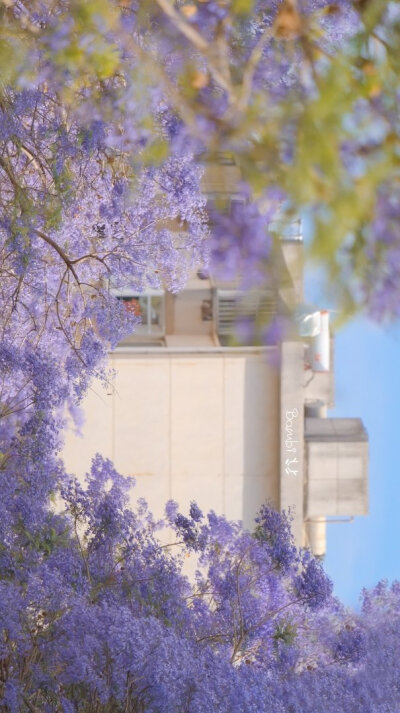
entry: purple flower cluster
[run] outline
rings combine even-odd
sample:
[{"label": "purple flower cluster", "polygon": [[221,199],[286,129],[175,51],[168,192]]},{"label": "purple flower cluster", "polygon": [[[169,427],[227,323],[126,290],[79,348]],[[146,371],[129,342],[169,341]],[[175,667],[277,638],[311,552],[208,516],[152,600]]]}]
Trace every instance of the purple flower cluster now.
[{"label": "purple flower cluster", "polygon": [[400,315],[400,295],[399,291],[400,277],[400,243],[399,234],[400,204],[400,193],[398,185],[394,183],[393,185],[382,187],[378,194],[372,224],[366,229],[366,243],[365,252],[367,260],[360,277],[362,298],[365,303],[370,314],[374,319],[381,322]]},{"label": "purple flower cluster", "polygon": [[294,545],[293,536],[291,532],[291,517],[290,510],[287,516],[283,513],[279,513],[269,505],[263,505],[255,519],[256,525],[255,536],[260,542],[264,542],[268,548],[269,554],[274,564],[283,572],[288,572],[297,566],[298,560],[298,554]]},{"label": "purple flower cluster", "polygon": [[295,586],[296,592],[301,599],[306,601],[309,607],[313,609],[317,609],[323,606],[329,599],[332,593],[333,587],[333,583],[325,573],[320,562],[311,556],[307,550],[302,557],[302,572],[295,579]]},{"label": "purple flower cluster", "polygon": [[[233,14],[225,1],[174,4],[123,2],[120,9],[115,2],[17,0],[1,9],[10,58],[0,97],[0,516],[0,709],[6,713],[127,713],[261,713],[298,713],[350,711],[377,713],[399,711],[400,585],[381,585],[365,595],[361,616],[351,618],[332,597],[332,587],[319,562],[294,547],[289,518],[263,505],[252,534],[212,512],[205,517],[193,501],[187,517],[172,502],[167,505],[170,544],[160,544],[155,523],[144,502],[130,510],[128,494],[131,483],[117,472],[111,462],[96,456],[84,485],[66,473],[58,457],[65,406],[76,410],[94,375],[104,377],[106,352],[133,329],[138,319],[116,300],[115,288],[163,287],[178,291],[192,267],[210,258],[225,278],[242,272],[250,286],[274,280],[273,244],[268,226],[284,194],[273,189],[296,159],[296,111],[316,97],[311,75],[297,70],[303,55],[310,62],[316,49],[324,55],[312,68],[323,73],[334,46],[346,31],[353,33],[359,16],[346,1],[333,8],[322,2],[300,3],[301,18],[290,4],[257,0],[249,13],[245,2]],[[398,293],[398,195],[387,181],[379,186],[375,211],[360,237],[367,258],[383,268],[372,289],[369,269],[365,269],[363,287],[375,314],[393,313]],[[242,185],[228,212],[213,210],[211,240],[198,156],[218,150],[236,156],[255,193]],[[373,97],[367,106],[385,123],[384,137],[397,134],[397,107]],[[369,165],[353,142],[353,152],[342,157],[348,179],[362,179]],[[316,15],[322,15],[322,36],[303,35],[301,46],[291,44],[300,27],[315,27]],[[252,75],[242,69],[260,47],[259,60]],[[183,573],[187,557],[197,570],[190,582]],[[203,43],[209,41],[213,49],[209,57]]]},{"label": "purple flower cluster", "polygon": [[213,268],[223,279],[231,280],[242,274],[245,288],[258,285],[264,285],[267,279],[272,243],[272,238],[268,229],[269,223],[277,207],[276,203],[271,201],[266,212],[257,202],[247,200],[244,196],[242,199],[233,200],[229,213],[224,213],[219,210],[211,210],[211,257]]},{"label": "purple flower cluster", "polygon": [[334,659],[340,661],[347,661],[357,663],[364,658],[366,651],[366,641],[365,632],[359,627],[346,624],[344,628],[339,632],[336,645],[333,651]]},{"label": "purple flower cluster", "polygon": [[[117,473],[111,462],[96,456],[84,485],[66,474],[56,456],[60,424],[53,412],[63,398],[63,385],[53,378],[52,361],[42,353],[18,355],[21,375],[34,373],[34,388],[29,396],[39,404],[33,415],[3,434],[2,443],[8,445],[0,461],[0,629],[0,704],[6,713],[19,713],[32,708],[53,713],[95,708],[101,713],[114,709],[163,713],[177,710],[258,713],[266,704],[272,713],[290,710],[313,711],[329,690],[344,710],[364,703],[364,699],[397,705],[392,653],[397,632],[399,585],[389,590],[383,585],[364,597],[363,615],[352,621],[330,596],[331,588],[319,564],[307,553],[298,553],[293,546],[288,518],[265,506],[260,511],[253,534],[211,512],[205,518],[195,502],[191,502],[188,516],[179,513],[175,503],[168,503],[167,516],[177,539],[168,545],[158,542],[156,524],[142,501],[135,511],[129,508],[130,481]],[[197,558],[198,570],[192,582],[182,574],[186,556]],[[384,690],[378,686],[378,676],[369,676],[381,666],[379,656],[385,656]],[[11,368],[11,354],[4,349],[1,353],[3,375]],[[374,713],[381,709],[370,706],[364,709]],[[51,505],[56,492],[59,506]],[[381,633],[387,640],[382,648]]]}]

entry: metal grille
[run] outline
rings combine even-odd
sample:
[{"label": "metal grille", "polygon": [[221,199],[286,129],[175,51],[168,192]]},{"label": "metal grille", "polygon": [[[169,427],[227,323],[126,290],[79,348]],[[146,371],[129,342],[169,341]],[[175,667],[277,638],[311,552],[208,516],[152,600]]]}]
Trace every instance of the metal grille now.
[{"label": "metal grille", "polygon": [[237,317],[237,293],[230,295],[222,295],[218,294],[217,325],[217,331],[219,335],[228,336],[233,334],[235,324]]},{"label": "metal grille", "polygon": [[237,320],[244,317],[251,318],[256,324],[260,325],[267,324],[277,312],[277,305],[275,293],[255,292],[246,294],[236,291],[224,291],[218,290],[217,295],[217,333],[221,336],[231,336],[235,334],[235,327]]}]

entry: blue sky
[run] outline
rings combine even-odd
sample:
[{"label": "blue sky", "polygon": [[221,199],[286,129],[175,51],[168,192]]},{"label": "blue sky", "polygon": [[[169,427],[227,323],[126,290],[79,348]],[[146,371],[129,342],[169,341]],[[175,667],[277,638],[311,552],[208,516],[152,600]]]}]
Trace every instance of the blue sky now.
[{"label": "blue sky", "polygon": [[[360,316],[338,330],[335,335],[335,408],[329,412],[329,416],[361,417],[369,435],[370,451],[369,484],[370,514],[365,517],[357,517],[352,523],[335,523],[328,525],[327,554],[324,566],[334,582],[335,592],[343,602],[356,608],[362,587],[371,587],[381,579],[400,579],[400,558],[399,554],[400,532],[400,325],[385,327],[377,325]],[[306,298],[322,308],[329,307],[328,301],[320,297],[316,302],[317,284],[315,274],[309,272],[306,282]]]},{"label": "blue sky", "polygon": [[357,518],[352,523],[332,524],[328,527],[328,544],[326,567],[334,582],[336,591],[342,600],[351,605],[356,605],[361,588],[373,586],[380,579],[400,579],[400,559],[399,554],[400,530],[400,327],[383,328],[358,318],[336,334],[335,354],[336,408],[329,413],[333,416],[361,416],[369,434],[370,454],[369,486],[370,504],[370,515]]}]

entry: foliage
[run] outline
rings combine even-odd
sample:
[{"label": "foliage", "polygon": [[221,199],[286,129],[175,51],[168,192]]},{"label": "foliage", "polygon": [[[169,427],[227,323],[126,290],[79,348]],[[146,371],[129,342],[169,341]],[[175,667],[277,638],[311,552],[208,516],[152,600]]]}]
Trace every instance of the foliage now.
[{"label": "foliage", "polygon": [[[71,219],[60,214],[69,194],[86,190],[81,152],[96,148],[89,170],[100,185],[141,175],[144,166],[162,165],[169,155],[180,156],[190,150],[194,156],[233,154],[242,172],[244,194],[271,206],[271,191],[279,190],[282,213],[305,210],[314,227],[313,253],[326,261],[335,279],[342,274],[342,299],[349,309],[364,303],[377,318],[397,314],[397,237],[391,229],[398,201],[398,65],[399,15],[397,3],[375,0],[329,4],[321,0],[273,2],[183,1],[129,2],[66,0],[55,3],[18,1],[2,3],[3,64],[7,64],[7,83],[2,90],[3,132],[2,170],[3,196],[17,206],[16,215],[8,216],[7,231],[21,231],[21,211],[31,216],[30,227],[24,226],[26,260],[32,231],[54,228],[54,220]],[[250,229],[242,231],[238,245],[232,218],[228,255],[240,249],[244,260],[251,249]],[[88,261],[82,256],[100,251],[96,244],[88,251],[74,252],[69,259]],[[262,265],[268,257],[268,236],[265,249],[256,249]],[[91,216],[89,225],[76,227],[90,232],[98,216]],[[59,234],[55,240],[62,249],[66,238]],[[173,218],[180,216],[174,205]]]},{"label": "foliage", "polygon": [[[263,505],[253,535],[212,512],[206,518],[193,502],[188,517],[178,512],[176,503],[168,503],[165,523],[155,523],[144,502],[132,511],[127,496],[132,483],[118,474],[110,462],[96,455],[84,486],[65,473],[55,454],[57,429],[51,406],[60,395],[44,378],[41,397],[51,400],[25,422],[0,469],[2,497],[0,507],[0,700],[3,713],[47,712],[158,713],[214,711],[310,713],[323,703],[325,711],[361,709],[371,713],[397,709],[400,701],[397,670],[399,631],[399,585],[379,585],[374,592],[364,594],[363,613],[358,617],[345,611],[331,595],[331,585],[318,561],[293,546],[289,519]],[[190,582],[183,574],[188,559],[198,570]],[[57,506],[51,504],[58,492]]]},{"label": "foliage", "polygon": [[[54,455],[53,424],[49,411],[25,424],[24,436],[13,443],[8,462],[1,470],[0,596],[1,602],[0,694],[2,710],[12,713],[30,711],[159,711],[240,711],[283,710],[278,682],[301,677],[303,669],[333,665],[339,676],[348,675],[348,662],[354,660],[352,645],[342,639],[347,618],[331,595],[331,586],[320,566],[305,553],[298,553],[292,543],[287,520],[265,506],[261,511],[256,537],[211,512],[206,519],[193,502],[188,518],[178,513],[175,503],[168,503],[168,519],[178,538],[161,546],[156,533],[161,524],[155,523],[143,502],[135,512],[128,508],[127,492],[132,484],[115,472],[111,463],[96,456],[84,488],[74,479],[66,476]],[[199,569],[193,585],[181,573],[189,553],[197,553]],[[59,488],[61,499],[57,508],[50,505],[51,495]],[[318,635],[322,626],[325,638]]]},{"label": "foliage", "polygon": [[[29,385],[30,407],[1,420],[3,449],[0,465],[0,629],[0,706],[3,713],[82,713],[158,713],[214,711],[311,713],[323,701],[325,710],[396,710],[400,701],[397,671],[399,584],[388,591],[383,584],[364,596],[364,608],[360,618],[344,610],[331,594],[332,586],[321,566],[307,551],[298,552],[293,544],[288,518],[263,505],[253,534],[211,512],[206,518],[194,502],[187,517],[178,511],[176,503],[168,503],[165,523],[155,522],[143,501],[134,511],[129,506],[128,493],[133,483],[118,474],[110,462],[96,456],[84,487],[66,473],[58,457],[60,417],[58,413],[66,395],[65,382],[58,378],[58,363],[41,351],[14,353],[3,349],[0,360],[5,377],[15,374]],[[188,559],[198,571],[190,581],[183,575]]]},{"label": "foliage", "polygon": [[[378,0],[348,3],[247,0],[192,2],[116,0],[2,0],[0,38],[0,271],[0,488],[0,694],[3,713],[232,712],[310,713],[316,709],[381,712],[398,710],[398,585],[365,594],[362,616],[349,615],[331,596],[331,584],[311,554],[294,550],[288,519],[263,506],[252,535],[211,512],[206,519],[193,502],[187,518],[170,502],[166,518],[176,537],[166,545],[157,540],[157,527],[143,502],[135,512],[127,507],[128,482],[97,456],[84,488],[66,473],[57,456],[65,405],[75,410],[95,373],[102,372],[106,351],[132,330],[136,318],[117,300],[118,290],[162,286],[178,290],[192,266],[211,259],[227,274],[240,269],[252,284],[274,278],[274,236],[268,225],[278,212],[286,220],[305,208],[315,224],[314,250],[331,264],[335,276],[344,275],[343,294],[349,302],[365,302],[376,317],[398,314],[398,273],[398,7]],[[233,155],[242,172],[235,209],[229,213],[221,200],[213,202],[211,239],[200,181],[206,160],[218,161]],[[199,566],[192,585],[182,573],[187,556]]]},{"label": "foliage", "polygon": [[[160,269],[160,278],[177,286],[177,251],[172,249],[170,232],[161,232],[162,250],[155,259],[147,253],[158,243],[157,220],[178,221],[188,232],[183,241],[192,258],[205,260],[199,176],[190,161],[202,157],[234,156],[243,177],[237,192],[255,204],[239,215],[222,216],[212,250],[218,260],[223,252],[229,272],[238,266],[257,279],[268,279],[270,255],[267,222],[278,205],[286,219],[303,210],[313,227],[313,253],[327,264],[347,310],[363,304],[378,319],[398,315],[398,238],[395,226],[399,187],[398,81],[399,3],[380,0],[327,2],[323,0],[247,1],[214,0],[96,1],[2,0],[0,66],[6,69],[1,92],[2,121],[0,167],[3,241],[12,247],[11,265],[7,248],[3,272],[15,280],[27,272],[36,251],[45,249],[46,262],[60,263],[62,282],[88,279],[91,287],[120,262],[123,274],[129,265],[146,264],[147,277]],[[161,188],[158,208],[150,229],[142,197],[154,202],[155,185]],[[123,202],[112,194],[117,185],[125,193]],[[125,236],[123,256],[114,233]],[[82,204],[93,208],[86,217],[78,209]],[[179,186],[182,206],[172,197]],[[127,246],[135,235],[135,250]],[[71,243],[64,227],[71,226]],[[251,227],[256,222],[256,243]]]},{"label": "foliage", "polygon": [[[71,403],[79,400],[90,378],[99,368],[107,350],[133,329],[137,320],[115,296],[115,288],[130,287],[139,292],[146,286],[164,285],[175,291],[182,285],[191,266],[206,258],[204,200],[199,191],[200,169],[192,162],[193,154],[189,143],[182,147],[177,157],[170,153],[161,166],[147,166],[137,175],[114,153],[108,150],[103,122],[93,122],[90,127],[80,127],[42,86],[37,89],[27,88],[18,92],[8,87],[2,90],[1,125],[2,152],[0,156],[1,211],[0,222],[1,259],[1,282],[0,301],[2,317],[0,339],[6,349],[30,353],[39,348],[53,356]],[[29,386],[21,377],[21,383],[2,382],[3,415],[12,415],[22,402],[29,405]]]}]

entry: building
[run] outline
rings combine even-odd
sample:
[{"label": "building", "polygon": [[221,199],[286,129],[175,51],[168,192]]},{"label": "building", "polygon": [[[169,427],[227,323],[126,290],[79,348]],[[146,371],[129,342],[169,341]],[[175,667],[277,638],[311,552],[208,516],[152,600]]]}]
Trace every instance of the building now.
[{"label": "building", "polygon": [[[205,510],[215,510],[250,527],[260,505],[268,499],[278,508],[294,508],[293,531],[297,545],[309,545],[317,556],[325,554],[327,517],[344,518],[367,513],[368,437],[360,419],[328,419],[326,410],[334,404],[333,336],[329,332],[328,313],[307,310],[303,305],[303,247],[297,222],[285,227],[285,236],[280,242],[280,272],[274,288],[243,295],[236,284],[224,284],[200,272],[189,280],[185,290],[177,295],[154,291],[139,295],[125,289],[116,294],[143,317],[137,332],[110,354],[110,365],[116,372],[115,385],[107,390],[97,384],[89,393],[84,404],[86,418],[83,441],[70,430],[66,435],[65,458],[68,469],[82,476],[96,451],[112,459],[119,471],[137,479],[132,498],[145,497],[155,515],[161,516],[167,499],[176,500],[185,513],[193,499]],[[292,330],[282,338],[271,335],[269,346],[257,346],[257,327],[275,314],[295,316]],[[222,192],[217,178],[226,180],[219,166],[208,181],[209,190]],[[238,318],[256,330],[246,340],[237,330]],[[227,193],[232,195],[233,187],[228,185]]]}]

